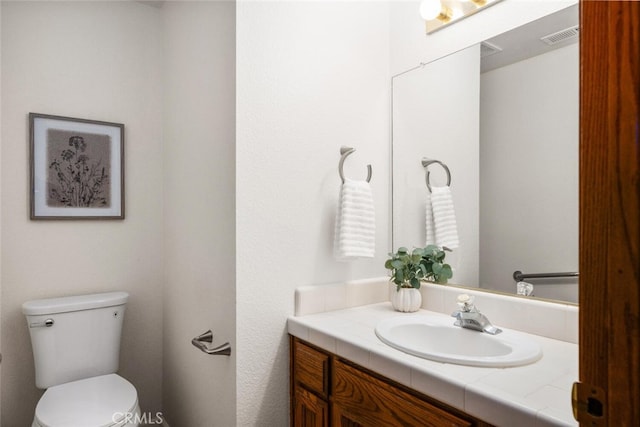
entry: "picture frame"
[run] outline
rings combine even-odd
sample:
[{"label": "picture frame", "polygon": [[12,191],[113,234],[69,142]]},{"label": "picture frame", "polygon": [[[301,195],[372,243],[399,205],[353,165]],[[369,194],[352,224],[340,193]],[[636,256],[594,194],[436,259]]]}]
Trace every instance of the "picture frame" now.
[{"label": "picture frame", "polygon": [[30,173],[31,177],[30,218],[35,220],[110,219],[125,219],[124,176],[124,124],[34,113],[29,113],[30,143]]}]

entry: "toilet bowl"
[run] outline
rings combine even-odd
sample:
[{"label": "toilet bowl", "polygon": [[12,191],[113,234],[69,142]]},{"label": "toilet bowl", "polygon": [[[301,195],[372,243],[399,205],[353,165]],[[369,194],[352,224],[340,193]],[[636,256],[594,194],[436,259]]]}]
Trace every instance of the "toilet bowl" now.
[{"label": "toilet bowl", "polygon": [[140,422],[140,411],[136,389],[130,382],[117,374],[121,331],[128,294],[124,292],[107,293],[29,301],[23,304],[23,312],[27,319],[33,350],[36,374],[36,386],[46,390],[36,406],[32,427],[137,427]]}]

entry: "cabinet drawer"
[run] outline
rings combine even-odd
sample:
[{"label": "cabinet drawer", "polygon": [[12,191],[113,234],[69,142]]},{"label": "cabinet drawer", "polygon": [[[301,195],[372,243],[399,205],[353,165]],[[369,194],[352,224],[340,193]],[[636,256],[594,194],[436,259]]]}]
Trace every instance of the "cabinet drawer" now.
[{"label": "cabinet drawer", "polygon": [[329,355],[313,348],[295,339],[293,340],[294,352],[294,380],[298,383],[326,398],[329,392]]},{"label": "cabinet drawer", "polygon": [[386,383],[336,359],[333,369],[333,400],[332,425],[337,426],[347,425],[370,426],[389,426],[406,427],[410,426],[435,427],[472,426],[472,422],[458,417],[394,386]]}]

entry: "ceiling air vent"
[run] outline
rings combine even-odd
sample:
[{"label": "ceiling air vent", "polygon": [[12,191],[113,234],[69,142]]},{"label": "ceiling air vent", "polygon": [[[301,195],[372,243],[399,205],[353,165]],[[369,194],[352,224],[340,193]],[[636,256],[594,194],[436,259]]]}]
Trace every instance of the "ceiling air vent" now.
[{"label": "ceiling air vent", "polygon": [[539,39],[548,45],[553,45],[578,37],[579,33],[579,26],[575,26],[544,36]]},{"label": "ceiling air vent", "polygon": [[498,53],[502,51],[502,48],[499,47],[491,43],[484,41],[481,44],[481,58],[492,55]]}]

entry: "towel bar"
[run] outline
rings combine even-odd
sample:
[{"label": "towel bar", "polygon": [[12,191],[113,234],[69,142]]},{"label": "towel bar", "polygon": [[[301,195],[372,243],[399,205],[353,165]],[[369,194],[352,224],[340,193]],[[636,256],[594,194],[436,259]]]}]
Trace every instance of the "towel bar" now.
[{"label": "towel bar", "polygon": [[430,173],[428,168],[431,164],[436,163],[442,166],[446,172],[447,178],[447,186],[450,186],[451,182],[451,174],[449,169],[447,165],[442,162],[438,160],[423,158],[422,160],[422,164],[426,171],[426,177],[425,179],[427,187],[431,193],[432,189],[430,183]]},{"label": "towel bar", "polygon": [[[343,184],[345,183],[345,180],[343,168],[344,162],[347,156],[355,152],[355,148],[349,147],[344,146],[340,148],[341,158],[339,164],[339,174]],[[370,164],[368,164],[367,167],[368,172],[366,180],[367,182],[371,182],[372,172],[372,168]]]},{"label": "towel bar", "polygon": [[555,278],[559,278],[578,277],[580,273],[576,272],[569,272],[547,273],[543,273],[525,274],[520,271],[516,271],[513,273],[513,277],[516,282],[522,281],[526,279],[536,279]]}]

